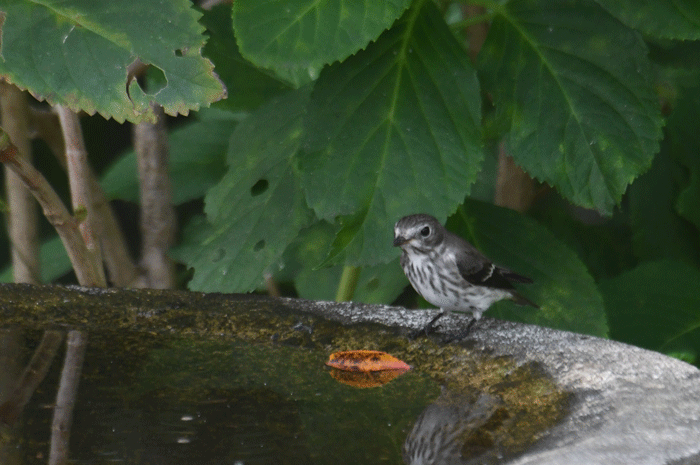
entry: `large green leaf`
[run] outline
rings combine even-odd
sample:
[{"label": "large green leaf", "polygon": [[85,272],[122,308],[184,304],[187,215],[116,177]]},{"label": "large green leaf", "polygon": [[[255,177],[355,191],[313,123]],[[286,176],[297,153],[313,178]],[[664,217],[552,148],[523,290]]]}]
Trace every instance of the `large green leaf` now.
[{"label": "large green leaf", "polygon": [[[197,121],[172,131],[168,138],[170,159],[169,165],[173,194],[172,204],[178,205],[193,199],[203,197],[207,191],[221,179],[225,172],[225,161],[229,140],[238,121],[242,119],[243,115],[209,109],[198,112]],[[139,202],[139,190],[136,155],[133,150],[121,156],[104,174],[101,183],[109,199],[118,199]]]},{"label": "large green leaf", "polygon": [[333,246],[331,261],[339,261],[345,256],[349,264],[370,265],[389,261],[395,256],[390,246],[394,223],[403,215],[426,210],[443,219],[458,206],[474,181],[483,159],[479,133],[480,109],[479,86],[469,60],[448,29],[433,3],[418,1],[394,26],[365,50],[323,72],[314,89],[307,124],[307,135],[299,162],[308,201],[320,217],[333,221],[341,215],[343,225]]},{"label": "large green leaf", "polygon": [[204,55],[213,61],[217,74],[227,86],[228,98],[217,103],[215,107],[224,107],[234,110],[252,110],[260,105],[276,94],[289,89],[287,85],[267,74],[244,59],[240,53],[233,33],[231,17],[231,4],[223,4],[203,12],[202,23],[206,26],[209,37],[203,51]]},{"label": "large green leaf", "polygon": [[700,354],[700,296],[697,291],[700,281],[700,269],[680,261],[658,261],[645,263],[636,268],[613,279],[602,281],[600,285],[608,311],[612,338],[640,346],[664,352],[690,351],[696,356]]},{"label": "large green leaf", "polygon": [[696,0],[595,0],[621,21],[630,27],[640,30],[646,34],[665,39],[700,39],[700,3]]},{"label": "large green leaf", "polygon": [[688,175],[688,179],[681,182],[681,190],[678,195],[676,206],[677,212],[696,227],[696,232],[700,229],[700,158],[698,154],[700,150],[700,133],[697,129],[697,122],[700,118],[700,87],[694,87],[683,91],[673,112],[668,119],[668,131],[672,154],[675,159],[686,168]]},{"label": "large green leaf", "polygon": [[653,91],[650,66],[645,45],[638,33],[627,28],[591,1],[541,0],[514,0],[498,8],[490,30],[479,57],[483,87],[493,96],[497,111],[509,122],[510,130],[506,137],[509,152],[531,175],[556,187],[565,198],[578,205],[597,209],[609,215],[631,181],[648,169],[659,146],[662,122],[658,101]]},{"label": "large green leaf", "polygon": [[[0,10],[7,14],[2,30],[2,60],[0,64],[0,75],[23,89],[28,89],[36,98],[92,114],[96,112],[121,122],[127,119],[134,122],[155,117],[148,103],[152,101],[161,104],[169,115],[184,114],[225,97],[226,91],[214,73],[212,63],[200,55],[204,43],[203,28],[197,21],[200,16],[188,0],[161,1],[157,0],[118,0],[107,2],[88,0],[45,0],[41,1],[17,0],[3,0]],[[166,85],[153,94],[145,94],[134,79],[127,88],[127,68],[137,57],[143,62],[159,68],[167,81]]]},{"label": "large green leaf", "polygon": [[335,61],[341,61],[366,46],[392,24],[410,4],[412,0],[384,0],[366,1],[344,0],[299,0],[292,2],[288,0],[236,0],[233,7],[233,23],[243,56],[260,67],[271,69],[279,76],[298,87],[316,78],[322,67]]},{"label": "large green leaf", "polygon": [[[630,186],[628,198],[633,235],[633,249],[636,257],[641,260],[674,259],[692,261],[698,259],[698,231],[676,213],[675,206],[683,174],[683,168],[671,158],[669,144],[664,141],[661,152],[655,159],[651,169]],[[695,208],[699,207],[700,199],[694,199]]]},{"label": "large green leaf", "polygon": [[625,212],[619,210],[610,218],[603,220],[593,212],[575,207],[551,191],[545,198],[541,199],[528,211],[528,215],[533,217],[576,253],[596,281],[615,276],[637,264],[637,258],[633,255],[632,238],[629,217]]},{"label": "large green leaf", "polygon": [[545,228],[532,219],[508,209],[468,199],[447,224],[448,228],[468,240],[496,263],[533,279],[533,284],[518,285],[519,291],[542,308],[536,309],[514,305],[508,301],[496,303],[490,314],[505,319],[524,322],[603,337],[607,335],[607,324],[602,298],[592,277],[577,255]]},{"label": "large green leaf", "polygon": [[238,125],[232,136],[228,154],[229,170],[217,186],[211,189],[205,199],[205,211],[210,227],[205,237],[201,238],[201,231],[195,231],[200,237],[200,247],[189,247],[177,256],[195,270],[190,284],[191,289],[203,291],[240,292],[252,290],[261,285],[263,274],[279,261],[285,248],[312,219],[312,213],[306,204],[292,160],[303,138],[303,117],[310,91],[305,88],[289,93],[266,104]]}]

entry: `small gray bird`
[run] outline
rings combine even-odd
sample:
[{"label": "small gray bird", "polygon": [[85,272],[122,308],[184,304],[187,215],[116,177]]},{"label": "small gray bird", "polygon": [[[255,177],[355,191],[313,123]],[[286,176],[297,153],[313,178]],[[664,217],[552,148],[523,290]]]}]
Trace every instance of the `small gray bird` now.
[{"label": "small gray bird", "polygon": [[[427,406],[417,419],[411,431],[405,439],[402,451],[402,457],[405,465],[461,465],[481,463],[499,463],[497,456],[501,454],[504,438],[511,438],[508,434],[493,434],[493,425],[496,424],[507,433],[509,428],[509,422],[502,417],[507,410],[505,402],[499,396],[483,392],[473,387],[463,386],[456,390],[450,390],[443,387],[442,393],[437,399]],[[489,447],[483,444],[495,440]]]},{"label": "small gray bird", "polygon": [[467,327],[466,332],[494,302],[504,299],[509,299],[520,305],[528,305],[539,308],[536,304],[525,298],[515,290],[511,282],[532,283],[531,279],[496,265],[467,241],[445,229],[434,217],[426,214],[414,214],[402,218],[395,224],[393,245],[401,247],[402,251],[400,263],[413,288],[430,303],[441,308],[441,312],[425,328],[426,333],[430,330],[436,321],[446,313],[453,311],[471,311],[474,318]]}]

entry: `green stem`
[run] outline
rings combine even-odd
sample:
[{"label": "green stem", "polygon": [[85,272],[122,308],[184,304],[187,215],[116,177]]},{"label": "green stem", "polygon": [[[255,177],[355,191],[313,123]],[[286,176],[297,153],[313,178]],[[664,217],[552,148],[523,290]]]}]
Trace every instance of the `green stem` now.
[{"label": "green stem", "polygon": [[339,302],[346,301],[350,301],[352,298],[357,285],[360,272],[360,268],[353,266],[345,266],[341,276],[335,300]]}]

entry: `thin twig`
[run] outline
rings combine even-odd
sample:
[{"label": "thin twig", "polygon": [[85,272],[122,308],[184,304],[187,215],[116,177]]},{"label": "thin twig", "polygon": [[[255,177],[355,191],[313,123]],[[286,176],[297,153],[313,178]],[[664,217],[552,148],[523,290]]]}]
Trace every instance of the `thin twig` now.
[{"label": "thin twig", "polygon": [[53,359],[57,352],[63,337],[63,331],[48,330],[44,332],[43,336],[23,374],[17,381],[11,393],[6,397],[6,401],[0,405],[0,422],[11,426],[16,422],[34,392],[46,375]]},{"label": "thin twig", "polygon": [[119,287],[130,287],[137,277],[137,269],[129,251],[122,230],[101,186],[91,170],[88,178],[93,204],[93,213],[96,220],[94,224],[96,234],[100,239],[101,249],[112,285]]},{"label": "thin twig", "polygon": [[79,227],[90,255],[91,265],[95,270],[99,279],[98,286],[102,287],[106,286],[100,243],[96,236],[93,224],[96,220],[93,205],[89,180],[89,167],[79,119],[77,115],[67,107],[60,105],[55,108],[58,113],[64,139],[67,168],[74,214],[81,218],[85,212],[85,217],[80,220]]},{"label": "thin twig", "polygon": [[68,462],[69,442],[73,411],[76,402],[78,386],[87,343],[87,333],[75,330],[71,330],[68,334],[66,354],[55,405],[53,420],[49,460],[48,465],[63,465]]},{"label": "thin twig", "polygon": [[[41,279],[38,240],[38,213],[35,201],[26,187],[14,172],[6,169],[5,174],[8,211],[6,215],[10,243],[14,282],[39,284]],[[31,147],[28,126],[28,107],[26,94],[13,85],[6,83],[0,82],[0,98],[2,110],[0,119],[5,130],[17,148],[17,156],[31,162]]]},{"label": "thin twig", "polygon": [[40,205],[46,218],[56,229],[65,247],[79,282],[82,286],[98,286],[102,282],[93,266],[89,266],[92,262],[78,227],[78,223],[68,211],[62,201],[43,176],[30,164],[26,160],[17,157],[17,149],[11,142],[8,135],[0,127],[0,161],[17,174],[33,195]]},{"label": "thin twig", "polygon": [[[93,221],[92,225],[95,230],[95,234],[100,240],[101,249],[111,284],[118,287],[128,287],[133,285],[137,275],[136,266],[128,249],[122,230],[99,182],[93,171],[88,169],[88,179],[93,207]],[[34,136],[42,139],[50,148],[60,165],[66,170],[65,148],[59,119],[55,113],[33,109],[30,113],[30,121]]]}]

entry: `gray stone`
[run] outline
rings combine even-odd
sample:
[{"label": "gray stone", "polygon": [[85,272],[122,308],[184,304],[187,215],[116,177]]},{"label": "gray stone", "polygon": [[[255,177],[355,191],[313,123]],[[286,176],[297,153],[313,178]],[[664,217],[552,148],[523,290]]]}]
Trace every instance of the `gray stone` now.
[{"label": "gray stone", "polygon": [[[483,318],[474,327],[464,343],[495,356],[507,356],[522,364],[536,362],[553,378],[560,388],[574,395],[570,413],[564,421],[553,427],[530,451],[508,463],[523,465],[591,465],[595,464],[618,465],[700,464],[700,371],[692,365],[659,353],[609,340],[536,326]],[[344,306],[318,303],[324,313],[347,323],[372,322],[418,329],[428,322],[433,312],[402,311],[392,308],[348,304]],[[442,327],[460,328],[467,324],[469,318],[459,315],[443,316]]]},{"label": "gray stone", "polygon": [[[503,463],[517,464],[616,465],[700,464],[700,371],[687,363],[650,351],[608,340],[535,326],[501,321],[485,317],[476,324],[467,338],[453,343],[493,358],[505,357],[519,366],[537,365],[561,390],[570,393],[570,405],[566,417],[540,435],[532,447]],[[242,321],[268,328],[271,320],[276,318],[279,326],[259,334],[270,341],[270,334],[285,330],[297,335],[298,315],[311,319],[312,315],[345,324],[372,323],[398,328],[405,333],[421,328],[435,315],[435,311],[413,311],[387,306],[265,298],[258,296],[224,295],[166,291],[144,291],[3,285],[0,300],[0,322],[41,327],[48,325],[71,326],[90,322],[93,327],[127,328],[150,331],[160,328],[181,329],[198,334],[240,334]],[[441,320],[437,328],[464,328],[469,320],[465,315],[448,315]],[[440,405],[427,411],[440,413]],[[369,337],[378,337],[373,328]],[[241,321],[236,320],[236,315],[245,315]],[[100,319],[90,317],[98,311]],[[442,410],[450,411],[449,405]]]}]

